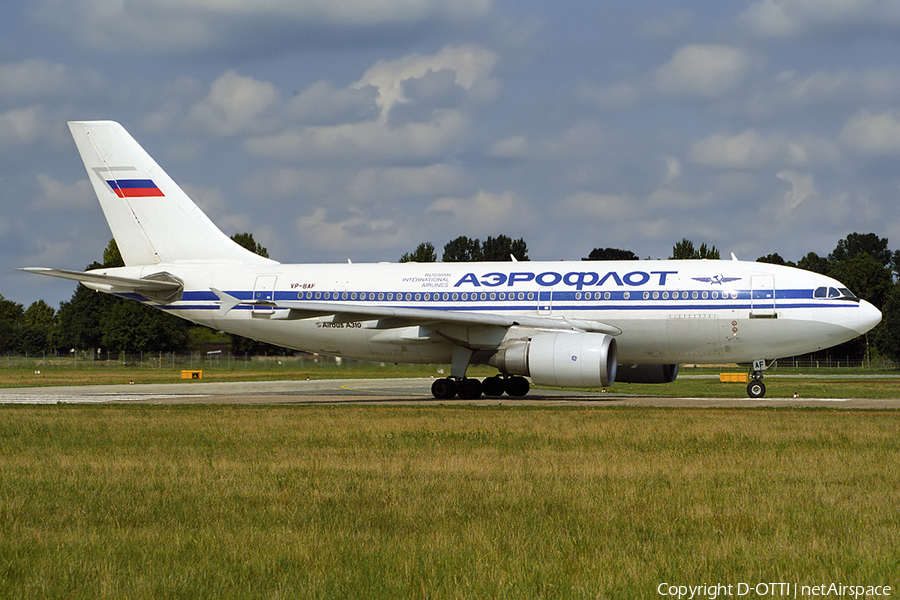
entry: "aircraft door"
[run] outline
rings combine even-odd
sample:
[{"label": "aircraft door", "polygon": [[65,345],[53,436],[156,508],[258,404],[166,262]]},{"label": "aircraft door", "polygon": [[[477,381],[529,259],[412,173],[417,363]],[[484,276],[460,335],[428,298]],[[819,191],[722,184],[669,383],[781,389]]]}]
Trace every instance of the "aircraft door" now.
[{"label": "aircraft door", "polygon": [[770,275],[753,275],[751,278],[751,305],[750,318],[776,318],[776,306],[774,276]]},{"label": "aircraft door", "polygon": [[[274,302],[274,294],[277,275],[258,275],[255,281],[253,296],[253,300],[259,302]],[[274,306],[254,305],[252,312],[253,315],[270,315],[274,313]]]},{"label": "aircraft door", "polygon": [[537,311],[540,316],[549,316],[552,312],[552,296],[553,292],[552,288],[546,287],[541,287],[538,292],[538,300]]}]

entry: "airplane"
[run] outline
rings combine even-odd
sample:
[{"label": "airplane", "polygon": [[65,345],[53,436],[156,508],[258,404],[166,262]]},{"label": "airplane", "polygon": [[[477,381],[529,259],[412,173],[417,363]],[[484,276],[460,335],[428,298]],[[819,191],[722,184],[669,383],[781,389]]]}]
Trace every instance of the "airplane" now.
[{"label": "airplane", "polygon": [[[107,121],[69,122],[70,130],[126,266],[79,271],[32,267],[19,270],[78,281],[90,288],[143,303],[202,325],[292,349],[345,358],[401,363],[450,364],[450,376],[434,380],[431,394],[439,399],[526,395],[532,384],[568,388],[603,388],[615,382],[667,383],[675,380],[682,363],[752,363],[746,394],[754,398],[765,396],[763,374],[774,359],[825,349],[862,335],[879,323],[881,312],[830,277],[786,266],[731,260],[326,264],[285,264],[257,255],[235,243],[214,224],[118,122]],[[469,365],[495,366],[499,374],[481,380],[465,377]]]}]

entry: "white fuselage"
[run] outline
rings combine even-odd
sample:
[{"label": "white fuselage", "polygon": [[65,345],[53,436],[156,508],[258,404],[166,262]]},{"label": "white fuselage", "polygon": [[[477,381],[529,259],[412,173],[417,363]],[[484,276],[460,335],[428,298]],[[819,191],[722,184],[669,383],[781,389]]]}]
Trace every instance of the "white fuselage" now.
[{"label": "white fuselage", "polygon": [[[802,354],[836,345],[866,332],[880,320],[880,313],[866,301],[829,296],[828,290],[843,289],[834,279],[798,269],[755,262],[703,261],[667,261],[339,264],[291,265],[275,263],[254,265],[203,263],[181,263],[97,270],[102,273],[140,278],[164,271],[184,281],[184,292],[180,300],[166,304],[128,295],[191,321],[258,340],[300,350],[366,360],[430,363],[450,363],[454,346],[463,345],[474,350],[495,348],[502,342],[535,334],[535,327],[462,326],[440,322],[441,311],[497,314],[603,324],[616,337],[619,363],[743,362]],[[435,310],[436,326],[387,327],[378,320],[355,320],[328,315],[297,319],[289,308],[242,304],[227,312],[220,310],[220,299],[210,288],[221,290],[243,301],[291,302],[293,306],[317,303]]]}]

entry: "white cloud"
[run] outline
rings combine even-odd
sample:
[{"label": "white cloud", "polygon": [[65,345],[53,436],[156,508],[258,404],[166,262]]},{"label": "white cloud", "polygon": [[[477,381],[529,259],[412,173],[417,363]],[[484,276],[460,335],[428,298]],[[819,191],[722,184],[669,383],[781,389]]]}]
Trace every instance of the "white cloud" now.
[{"label": "white cloud", "polygon": [[350,183],[349,192],[355,198],[385,197],[396,198],[421,197],[430,197],[454,192],[466,178],[464,170],[458,167],[445,164],[436,164],[422,167],[372,168],[363,169],[355,175]]},{"label": "white cloud", "polygon": [[706,44],[694,44],[683,47],[676,51],[670,60],[658,68],[655,74],[655,81],[658,88],[665,93],[681,96],[716,97],[736,89],[753,66],[755,59],[747,52],[739,48],[729,46]]},{"label": "white cloud", "polygon": [[805,165],[815,162],[829,163],[836,161],[838,153],[833,143],[826,139],[806,136],[799,139],[793,139],[779,133],[763,135],[752,128],[740,134],[732,136],[720,134],[714,134],[692,145],[690,152],[691,159],[697,163],[724,169],[754,169],[776,165]]},{"label": "white cloud", "polygon": [[871,155],[894,154],[900,153],[900,114],[893,110],[876,113],[867,110],[863,110],[850,117],[843,127],[840,136],[844,144],[850,149],[861,154]]},{"label": "white cloud", "polygon": [[699,191],[690,191],[671,186],[663,186],[652,191],[646,198],[645,207],[653,208],[654,212],[661,211],[697,211],[707,209],[716,203],[713,192],[709,188]]},{"label": "white cloud", "polygon": [[883,29],[891,29],[896,31],[900,26],[900,6],[897,2],[881,0],[760,0],[750,5],[738,18],[738,22],[744,25],[751,32],[764,37],[788,38],[820,31],[834,30],[846,34],[848,30]]},{"label": "white cloud", "polygon": [[779,73],[776,80],[787,88],[789,98],[796,103],[805,105],[837,101],[851,101],[858,102],[862,97],[874,101],[900,97],[900,70],[891,68],[870,68],[859,71],[844,69],[837,71],[816,71],[804,77],[798,77],[796,72],[792,71]]},{"label": "white cloud", "polygon": [[37,185],[38,195],[32,206],[40,210],[53,210],[92,209],[99,207],[92,187],[87,179],[82,179],[73,184],[64,184],[48,175],[41,173],[37,175]]},{"label": "white cloud", "polygon": [[13,109],[0,114],[0,144],[12,146],[19,143],[30,144],[42,139],[52,137],[53,133],[50,129],[59,123],[50,124],[50,120],[39,106],[30,106],[23,108]]},{"label": "white cloud", "polygon": [[426,213],[438,219],[451,219],[454,225],[464,230],[477,232],[476,236],[498,230],[506,231],[513,227],[530,221],[531,217],[524,202],[513,192],[493,193],[482,190],[467,198],[450,197],[438,199],[430,204]]},{"label": "white cloud", "polygon": [[666,167],[665,182],[669,183],[679,178],[681,174],[681,165],[678,159],[672,155],[665,158]]},{"label": "white cloud", "polygon": [[367,85],[357,88],[336,88],[330,82],[318,81],[292,99],[289,105],[288,114],[307,124],[318,125],[331,125],[349,121],[367,120],[376,117],[378,111],[375,100],[376,88]]},{"label": "white cloud", "polygon": [[440,18],[468,20],[484,14],[490,9],[492,3],[488,0],[457,0],[453,2],[439,2],[432,0],[342,0],[338,2],[330,0],[223,0],[149,0],[160,9],[176,9],[207,16],[219,15],[235,18],[257,17],[264,16],[277,19],[284,19],[297,23],[331,23],[345,25],[371,25],[395,22],[414,22],[429,18]]},{"label": "white cloud", "polygon": [[438,111],[430,122],[406,124],[392,129],[382,122],[364,122],[325,127],[313,127],[294,129],[283,133],[250,140],[247,144],[250,153],[260,157],[283,160],[303,160],[331,156],[358,157],[377,162],[402,158],[424,158],[440,156],[451,149],[467,135],[469,128],[468,116],[456,111]]},{"label": "white cloud", "polygon": [[776,177],[790,184],[791,188],[789,191],[785,192],[779,212],[783,215],[788,215],[794,211],[801,203],[817,196],[817,193],[812,174],[806,173],[802,173],[786,170],[778,173]]},{"label": "white cloud", "polygon": [[231,69],[214,81],[206,98],[189,109],[187,120],[208,133],[217,136],[226,136],[244,133],[259,133],[259,129],[267,129],[272,126],[268,120],[273,110],[280,105],[280,95],[274,84],[239,75]]},{"label": "white cloud", "polygon": [[594,120],[585,120],[574,124],[556,135],[538,143],[531,144],[531,157],[547,160],[567,160],[573,157],[582,158],[596,156],[610,145],[611,134],[602,124]]},{"label": "white cloud", "polygon": [[[298,33],[318,32],[322,38],[324,33],[354,29],[397,27],[407,28],[430,22],[449,24],[477,21],[490,13],[492,0],[461,0],[450,2],[431,0],[307,0],[300,2],[288,0],[144,0],[137,2],[124,2],[120,0],[42,0],[38,12],[42,19],[69,33],[76,41],[89,48],[136,52],[175,53],[227,46],[270,43],[272,36],[296,41]],[[266,36],[256,35],[265,30]]]},{"label": "white cloud", "polygon": [[455,73],[455,83],[468,92],[472,99],[483,102],[490,101],[496,94],[500,85],[489,77],[499,58],[495,52],[471,44],[460,46],[447,46],[434,55],[428,56],[413,54],[392,61],[379,61],[369,69],[353,87],[358,88],[373,86],[378,89],[378,105],[382,110],[382,120],[386,120],[391,109],[398,102],[404,102],[403,83],[410,79],[420,79],[431,73],[435,73],[446,69]]},{"label": "white cloud", "polygon": [[[267,203],[273,198],[295,199],[299,197],[306,198],[324,198],[333,199],[346,197],[348,181],[351,177],[347,170],[339,167],[330,167],[326,165],[307,168],[285,167],[273,167],[252,173],[242,181],[241,188],[246,197],[265,199]],[[294,212],[292,207],[292,217]]]},{"label": "white cloud", "polygon": [[409,232],[389,218],[370,218],[358,209],[351,209],[349,214],[339,220],[329,220],[326,208],[315,208],[312,214],[298,217],[295,222],[295,233],[304,240],[304,246],[320,248],[331,252],[340,251],[347,256],[362,251],[366,251],[366,256],[371,257],[373,250],[400,245],[408,241]]},{"label": "white cloud", "polygon": [[38,59],[28,59],[21,62],[0,65],[0,97],[46,97],[58,94],[74,95],[86,90],[98,89],[102,85],[103,77],[95,71],[85,69],[73,70],[65,65]]},{"label": "white cloud", "polygon": [[620,82],[607,86],[598,86],[593,84],[583,83],[576,89],[575,98],[579,101],[594,105],[605,110],[621,110],[630,108],[637,104],[645,92],[644,86],[634,82]]},{"label": "white cloud", "polygon": [[[256,137],[248,142],[247,147],[252,155],[273,159],[302,160],[325,156],[363,157],[368,161],[391,161],[403,158],[433,158],[455,151],[468,136],[473,106],[491,101],[500,85],[489,76],[498,59],[495,53],[473,45],[449,46],[430,56],[411,54],[392,61],[379,61],[348,89],[338,89],[327,83],[318,82],[302,92],[292,101],[288,113],[306,122],[283,129],[280,133]],[[392,108],[401,108],[408,100],[403,94],[408,85],[418,93],[417,102],[423,104],[416,111],[407,111],[407,119],[389,119]],[[452,76],[451,91],[447,90],[447,75]],[[448,94],[454,98],[448,102]]]},{"label": "white cloud", "polygon": [[184,183],[181,186],[185,192],[211,220],[215,222],[217,226],[225,232],[232,230],[236,232],[242,231],[248,221],[245,215],[235,215],[229,213],[230,208],[226,197],[219,188],[208,186],[201,186]]},{"label": "white cloud", "polygon": [[603,194],[590,192],[577,192],[564,199],[561,203],[561,208],[569,215],[578,219],[601,219],[605,221],[614,220],[620,220],[633,213],[630,208],[635,205],[634,200],[622,195]]},{"label": "white cloud", "polygon": [[523,158],[529,156],[533,151],[533,144],[524,136],[513,136],[513,137],[502,139],[492,144],[487,151],[487,156],[498,158]]}]

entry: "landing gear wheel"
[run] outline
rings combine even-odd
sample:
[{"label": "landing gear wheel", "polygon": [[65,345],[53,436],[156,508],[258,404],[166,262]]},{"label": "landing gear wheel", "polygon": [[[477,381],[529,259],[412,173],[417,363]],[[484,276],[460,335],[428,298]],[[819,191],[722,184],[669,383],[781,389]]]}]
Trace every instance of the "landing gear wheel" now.
[{"label": "landing gear wheel", "polygon": [[453,398],[457,392],[457,385],[456,381],[450,378],[442,378],[434,381],[432,385],[432,393],[435,398],[444,400]]},{"label": "landing gear wheel", "polygon": [[526,395],[530,388],[529,381],[523,377],[515,376],[506,379],[505,383],[506,393],[512,397],[522,397]]},{"label": "landing gear wheel", "polygon": [[482,394],[482,383],[477,379],[466,378],[458,382],[457,387],[457,391],[460,399],[471,400],[480,398]]},{"label": "landing gear wheel", "polygon": [[754,398],[760,398],[764,396],[766,391],[766,387],[760,379],[754,379],[747,385],[747,392],[749,397]]},{"label": "landing gear wheel", "polygon": [[482,390],[484,395],[490,397],[497,397],[502,396],[505,390],[505,380],[500,376],[492,376],[494,377],[485,378],[482,382]]}]

